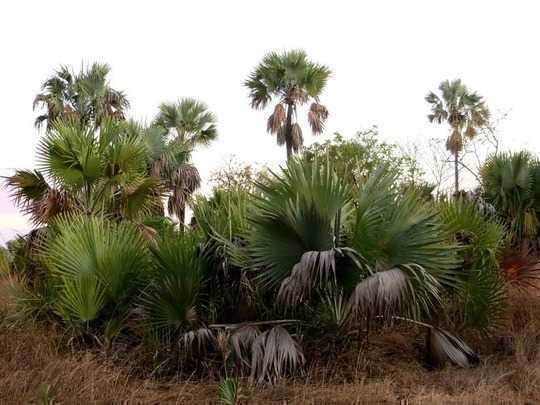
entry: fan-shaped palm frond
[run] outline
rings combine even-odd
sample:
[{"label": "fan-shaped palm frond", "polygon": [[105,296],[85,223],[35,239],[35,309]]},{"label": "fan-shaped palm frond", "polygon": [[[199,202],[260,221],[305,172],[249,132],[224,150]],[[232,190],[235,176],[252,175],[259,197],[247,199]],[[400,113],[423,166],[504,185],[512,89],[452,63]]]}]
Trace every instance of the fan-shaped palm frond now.
[{"label": "fan-shaped palm frond", "polygon": [[44,108],[46,113],[39,115],[34,122],[38,128],[47,120],[47,130],[51,129],[56,121],[60,119],[69,120],[75,120],[83,125],[91,124],[98,127],[105,118],[125,120],[125,113],[130,104],[123,92],[111,88],[107,79],[110,69],[108,65],[99,63],[94,63],[87,67],[83,66],[77,75],[68,66],[62,66],[48,79],[42,85],[43,92],[37,95],[34,101],[34,109]]},{"label": "fan-shaped palm frond", "polygon": [[540,207],[539,191],[540,187],[540,164],[529,152],[518,152],[516,153],[504,153],[492,156],[488,158],[481,169],[483,195],[486,201],[495,207],[501,218],[509,228],[513,244],[517,244],[525,239],[530,239],[538,233],[538,217],[537,212]]},{"label": "fan-shaped palm frond", "polygon": [[179,339],[183,334],[194,330],[200,321],[198,310],[198,298],[204,275],[204,261],[198,254],[198,248],[199,240],[193,235],[188,233],[173,237],[169,237],[159,242],[157,246],[151,250],[154,264],[150,279],[150,283],[144,291],[140,303],[145,323],[150,333],[155,336],[158,340],[171,343],[175,338]]},{"label": "fan-shaped palm frond", "polygon": [[59,300],[57,304],[57,309],[61,317],[67,322],[84,323],[104,319],[132,299],[134,291],[145,274],[147,266],[147,256],[144,244],[139,233],[129,224],[116,224],[100,218],[80,216],[64,216],[55,221],[54,226],[58,235],[44,249],[42,253],[46,264],[56,281]]},{"label": "fan-shaped palm frond", "polygon": [[180,140],[191,148],[200,145],[206,145],[217,138],[216,117],[203,102],[190,98],[184,98],[175,103],[162,103],[159,107],[159,112],[154,121],[154,125],[170,130],[175,130],[177,136]]},{"label": "fan-shaped palm frond", "polygon": [[259,383],[268,382],[274,383],[288,373],[293,373],[301,367],[302,367],[305,361],[304,356],[299,345],[286,330],[282,326],[277,326],[262,333],[255,338],[252,345],[251,380]]}]

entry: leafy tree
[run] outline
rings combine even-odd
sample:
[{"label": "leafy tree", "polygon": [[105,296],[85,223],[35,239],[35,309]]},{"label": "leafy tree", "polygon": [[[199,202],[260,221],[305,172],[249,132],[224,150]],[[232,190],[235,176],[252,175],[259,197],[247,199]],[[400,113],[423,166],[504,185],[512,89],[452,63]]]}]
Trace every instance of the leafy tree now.
[{"label": "leafy tree", "polygon": [[268,119],[267,128],[268,132],[276,135],[278,145],[286,145],[287,159],[291,158],[292,154],[297,152],[303,147],[303,137],[301,128],[297,121],[298,108],[312,100],[307,117],[313,134],[319,134],[323,132],[328,113],[327,108],[319,102],[319,98],[331,73],[328,67],[311,62],[303,50],[292,50],[279,54],[274,52],[267,54],[251,74],[245,84],[250,92],[251,106],[256,109],[265,108],[274,98],[278,100],[273,112]]},{"label": "leafy tree", "polygon": [[446,142],[446,148],[454,155],[454,180],[455,186],[454,190],[456,194],[459,192],[459,154],[463,149],[465,140],[474,138],[476,136],[478,129],[487,125],[489,120],[489,111],[482,97],[475,92],[471,92],[459,79],[451,82],[447,80],[442,82],[439,87],[440,96],[431,91],[425,99],[431,106],[431,112],[428,116],[429,121],[441,124],[445,122],[451,127],[451,133]]},{"label": "leafy tree", "polygon": [[34,109],[40,108],[46,111],[35,119],[35,124],[38,128],[46,122],[47,131],[52,129],[54,122],[59,119],[70,119],[79,121],[83,125],[91,124],[97,126],[106,118],[124,119],[126,110],[130,105],[124,93],[111,87],[107,79],[110,69],[108,65],[99,63],[94,63],[88,67],[82,67],[78,74],[74,73],[68,66],[62,66],[48,79],[42,84],[42,93],[38,94],[34,101]]},{"label": "leafy tree", "polygon": [[416,159],[400,150],[398,145],[380,140],[377,126],[364,131],[358,131],[352,138],[346,138],[336,132],[333,138],[322,143],[315,143],[304,149],[302,157],[309,162],[317,161],[324,164],[328,161],[340,178],[344,179],[351,185],[356,188],[380,168],[384,167],[390,172],[396,174],[396,180],[408,186],[425,184],[422,179],[423,173]]}]

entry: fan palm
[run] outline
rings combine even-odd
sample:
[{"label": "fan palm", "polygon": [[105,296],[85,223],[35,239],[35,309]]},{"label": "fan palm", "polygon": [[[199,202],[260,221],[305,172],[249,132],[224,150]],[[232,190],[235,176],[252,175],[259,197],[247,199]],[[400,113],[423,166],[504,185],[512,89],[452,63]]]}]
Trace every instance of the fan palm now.
[{"label": "fan palm", "polygon": [[257,109],[265,108],[273,98],[279,99],[273,111],[268,120],[267,127],[268,132],[276,135],[278,144],[286,145],[287,159],[291,159],[292,154],[299,151],[303,144],[303,137],[301,128],[297,121],[297,109],[312,100],[308,114],[308,121],[314,134],[319,134],[323,132],[328,113],[327,108],[319,102],[319,98],[331,73],[328,67],[311,62],[303,50],[294,50],[281,53],[270,53],[265,56],[262,61],[249,76],[245,83],[250,92],[251,106]]},{"label": "fan palm", "polygon": [[153,140],[154,162],[152,167],[153,173],[163,179],[168,193],[168,211],[179,219],[180,225],[184,227],[186,204],[191,195],[200,187],[200,176],[198,170],[190,163],[192,151],[199,145],[207,145],[217,138],[216,118],[204,103],[190,98],[185,98],[175,103],[162,103],[159,108],[159,112],[154,122],[151,136]]},{"label": "fan palm", "polygon": [[48,79],[42,84],[42,93],[38,94],[34,101],[34,109],[41,108],[46,111],[35,119],[35,124],[38,128],[46,121],[47,131],[51,129],[54,122],[58,119],[74,119],[79,121],[83,124],[93,124],[98,127],[104,118],[111,118],[124,119],[126,110],[130,105],[124,93],[110,87],[107,79],[110,69],[107,64],[95,63],[87,67],[83,67],[77,75],[68,66],[62,66]]},{"label": "fan palm", "polygon": [[117,224],[101,218],[84,216],[62,216],[54,222],[53,227],[57,233],[51,243],[45,246],[42,254],[47,267],[55,281],[58,296],[57,311],[65,321],[84,325],[100,319],[104,321],[124,310],[126,305],[133,299],[134,294],[147,271],[148,257],[144,243],[138,231],[128,223]]},{"label": "fan palm", "polygon": [[16,202],[29,214],[35,223],[44,224],[60,213],[75,210],[87,213],[102,213],[122,218],[137,220],[159,203],[160,186],[157,180],[147,175],[147,168],[150,157],[147,145],[138,125],[106,118],[96,130],[72,120],[68,122],[58,121],[41,140],[38,149],[39,170],[34,172],[22,170],[7,178],[7,184]]},{"label": "fan palm", "polygon": [[475,92],[471,92],[459,79],[451,82],[447,80],[442,82],[439,86],[440,96],[431,91],[425,99],[431,106],[431,112],[428,116],[429,121],[441,124],[445,121],[450,127],[451,133],[446,142],[446,148],[454,155],[454,171],[455,193],[459,193],[459,153],[463,150],[463,146],[466,138],[471,139],[476,136],[478,129],[487,125],[489,118],[489,111],[482,97]]},{"label": "fan palm", "polygon": [[446,235],[433,210],[412,195],[400,197],[399,192],[393,185],[393,177],[381,171],[372,176],[357,195],[353,195],[348,186],[328,166],[291,161],[280,175],[274,174],[274,180],[268,185],[260,184],[261,196],[256,198],[251,228],[247,235],[252,266],[261,269],[260,277],[267,287],[279,289],[278,298],[281,303],[291,305],[308,298],[315,287],[332,288],[338,285],[348,294],[350,310],[363,316],[394,313],[403,311],[418,317],[433,310],[440,300],[442,287],[453,284],[456,261],[452,247],[446,243]]},{"label": "fan palm", "polygon": [[457,297],[453,320],[462,327],[471,327],[487,332],[499,326],[504,314],[506,290],[499,266],[499,260],[506,240],[503,225],[483,214],[474,203],[461,199],[449,201],[440,203],[440,215],[450,232],[453,241],[461,246],[458,251],[461,264],[459,275],[461,287],[460,293]]},{"label": "fan palm", "polygon": [[199,238],[191,234],[186,233],[179,236],[168,237],[160,241],[157,246],[151,249],[152,257],[154,265],[150,274],[150,282],[143,292],[140,304],[144,317],[149,332],[160,341],[171,342],[182,334],[193,330],[197,324],[201,321],[198,309],[199,292],[201,288],[205,274],[204,260],[198,253]]},{"label": "fan palm", "polygon": [[540,165],[535,157],[527,152],[518,152],[516,153],[505,153],[491,156],[486,161],[480,171],[481,175],[483,195],[486,201],[495,207],[498,213],[509,228],[513,244],[532,239],[538,233],[538,212],[540,208]]}]

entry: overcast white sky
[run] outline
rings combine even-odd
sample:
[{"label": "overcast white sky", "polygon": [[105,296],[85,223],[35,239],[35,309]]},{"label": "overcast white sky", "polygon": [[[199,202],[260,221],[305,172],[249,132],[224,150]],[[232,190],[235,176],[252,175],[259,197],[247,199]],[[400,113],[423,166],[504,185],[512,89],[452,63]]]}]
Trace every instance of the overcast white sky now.
[{"label": "overcast white sky", "polygon": [[[329,65],[334,73],[321,100],[331,110],[326,134],[338,131],[347,135],[376,124],[384,138],[404,144],[446,134],[443,130],[434,128],[425,120],[428,109],[423,97],[443,79],[462,78],[469,87],[484,95],[493,111],[511,111],[500,130],[506,148],[528,148],[537,153],[540,147],[538,113],[540,109],[539,8],[536,1],[314,1],[113,1],[19,1],[0,2],[0,143],[0,167],[5,174],[8,168],[29,168],[34,164],[34,151],[39,135],[33,127],[32,101],[42,82],[60,64],[73,65],[77,70],[82,62],[102,61],[111,65],[111,85],[126,92],[132,104],[130,116],[143,120],[152,118],[160,102],[186,96],[196,97],[206,102],[219,118],[220,138],[209,148],[196,154],[195,162],[205,177],[234,154],[242,161],[274,164],[283,160],[285,153],[265,131],[267,112],[258,112],[250,109],[243,81],[267,51],[302,47],[313,60]],[[23,229],[25,221],[7,202],[5,191],[0,193],[0,229]],[[314,138],[306,136],[308,144]]]}]

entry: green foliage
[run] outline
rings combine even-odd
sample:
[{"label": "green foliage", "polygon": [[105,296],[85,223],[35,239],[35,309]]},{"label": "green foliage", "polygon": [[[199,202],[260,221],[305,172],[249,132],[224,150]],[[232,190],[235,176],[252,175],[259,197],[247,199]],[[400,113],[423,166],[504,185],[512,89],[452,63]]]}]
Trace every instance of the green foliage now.
[{"label": "green foliage", "polygon": [[506,287],[499,268],[499,262],[502,251],[505,245],[505,237],[504,228],[501,224],[481,213],[478,206],[473,202],[461,199],[440,202],[441,217],[447,226],[454,242],[460,245],[458,252],[461,260],[461,266],[459,292],[456,297],[457,302],[454,306],[453,321],[463,327],[470,327],[486,332],[499,326],[504,313],[506,294]]},{"label": "green foliage", "polygon": [[219,385],[219,400],[221,404],[226,405],[236,405],[238,396],[238,389],[239,385],[238,383],[238,379],[234,378],[225,378]]},{"label": "green foliage", "polygon": [[481,169],[483,198],[494,207],[501,218],[508,226],[513,243],[517,244],[524,239],[532,239],[537,236],[539,223],[537,214],[540,209],[540,165],[537,159],[528,152],[523,151],[515,153],[505,153],[494,155],[488,158]]},{"label": "green foliage", "polygon": [[380,140],[377,126],[367,130],[357,132],[352,138],[345,138],[339,134],[335,134],[333,138],[322,143],[314,143],[303,150],[303,157],[309,162],[316,160],[321,164],[329,163],[340,177],[346,180],[350,185],[358,187],[368,177],[380,168],[385,167],[388,171],[397,175],[396,180],[406,185],[418,183],[422,184],[423,172],[415,158],[406,154],[399,150],[398,145]]},{"label": "green foliage", "polygon": [[98,217],[66,216],[55,222],[56,236],[43,252],[45,262],[54,279],[57,290],[57,312],[64,321],[69,323],[87,325],[91,322],[105,321],[117,313],[124,311],[146,276],[148,265],[147,251],[140,235],[132,225],[125,223],[117,224]]},{"label": "green foliage", "polygon": [[205,263],[198,253],[200,239],[192,233],[186,233],[181,235],[171,235],[160,241],[156,247],[151,248],[153,266],[149,275],[149,283],[142,293],[140,305],[142,309],[148,333],[160,341],[171,342],[182,333],[190,330],[200,322],[198,308],[199,294],[205,274]]},{"label": "green foliage", "polygon": [[345,208],[350,198],[350,192],[348,188],[329,167],[323,168],[315,163],[303,164],[299,161],[291,161],[280,175],[272,173],[273,179],[266,184],[259,184],[261,195],[254,198],[256,211],[251,220],[251,229],[248,235],[249,250],[254,266],[264,269],[260,276],[268,286],[276,287],[289,275],[292,269],[300,260],[304,253],[311,251],[326,251],[335,247],[334,235],[340,230],[335,227],[337,214]]}]

